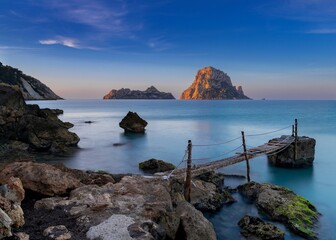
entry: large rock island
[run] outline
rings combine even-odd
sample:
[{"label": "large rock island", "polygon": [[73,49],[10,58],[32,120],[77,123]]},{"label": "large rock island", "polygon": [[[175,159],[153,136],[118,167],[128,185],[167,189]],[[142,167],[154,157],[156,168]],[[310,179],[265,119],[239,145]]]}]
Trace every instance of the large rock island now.
[{"label": "large rock island", "polygon": [[180,99],[185,100],[189,100],[193,99],[198,100],[212,100],[235,99],[249,99],[244,93],[241,86],[233,86],[230,77],[225,73],[210,66],[199,70],[196,75],[195,79],[191,86],[187,89],[181,94]]},{"label": "large rock island", "polygon": [[144,91],[136,90],[132,90],[128,88],[122,88],[118,90],[114,89],[111,90],[108,94],[103,97],[103,99],[175,99],[175,98],[171,93],[161,92],[158,90],[153,86],[151,86]]},{"label": "large rock island", "polygon": [[18,69],[14,68],[10,66],[5,66],[0,61],[0,83],[4,83],[10,85],[17,85],[22,93],[25,100],[52,100],[63,99],[55,94],[51,89],[41,82],[35,78],[27,75]]}]

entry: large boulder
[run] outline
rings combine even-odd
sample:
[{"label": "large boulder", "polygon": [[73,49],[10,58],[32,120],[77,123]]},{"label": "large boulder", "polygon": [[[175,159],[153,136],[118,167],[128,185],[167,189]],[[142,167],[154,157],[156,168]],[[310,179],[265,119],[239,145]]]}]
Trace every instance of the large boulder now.
[{"label": "large boulder", "polygon": [[[79,141],[79,137],[74,133],[67,130],[73,126],[72,124],[62,122],[57,116],[58,111],[47,109],[40,109],[38,105],[26,105],[22,94],[18,88],[2,84],[0,87],[0,154],[5,155],[7,151],[16,152],[20,151],[23,152],[46,152],[59,154],[68,152],[71,148],[76,146]],[[6,149],[4,153],[1,149]]]},{"label": "large boulder", "polygon": [[24,198],[25,193],[21,181],[17,178],[11,177],[6,179],[6,184],[0,185],[0,239],[12,236],[12,227],[17,228],[21,227],[25,224],[24,215],[23,211],[21,207],[21,202]]},{"label": "large boulder", "polygon": [[206,239],[209,240],[213,240],[217,239],[215,232],[211,223],[206,219],[204,217],[202,213],[194,208],[190,203],[183,201],[178,204],[176,210],[177,213],[180,217],[181,221],[178,234],[176,239],[185,239],[202,240]]},{"label": "large boulder", "polygon": [[305,238],[310,239],[316,238],[316,234],[314,230],[315,224],[318,219],[319,214],[314,206],[307,200],[302,197],[297,195],[289,189],[271,184],[267,183],[262,184],[254,182],[250,182],[238,187],[239,190],[246,198],[255,203],[257,209],[272,219],[283,223],[293,232]]},{"label": "large boulder", "polygon": [[12,87],[6,84],[1,84],[0,82],[0,106],[3,107],[7,107],[16,109],[20,109],[24,107],[25,106],[25,102],[21,94],[18,94],[18,91],[20,91],[18,87]]},{"label": "large boulder", "polygon": [[163,172],[172,170],[176,168],[173,164],[166,162],[162,160],[152,159],[150,159],[139,163],[139,168],[144,171],[147,172],[152,173]]},{"label": "large boulder", "polygon": [[[315,150],[316,140],[313,138],[302,136],[304,137],[298,137],[297,141],[296,152],[296,157],[295,154],[295,144],[293,143],[286,148],[282,151],[276,154],[268,155],[268,161],[273,165],[278,167],[291,168],[296,168],[310,166],[312,165],[314,160],[315,154]],[[288,136],[283,136],[279,139],[273,139],[269,141],[275,140],[280,141]]]},{"label": "large boulder", "polygon": [[125,130],[125,132],[138,133],[144,133],[145,131],[145,127],[146,127],[148,123],[143,119],[135,112],[133,112],[129,111],[119,124],[119,126]]},{"label": "large boulder", "polygon": [[269,223],[265,223],[264,221],[257,217],[254,217],[246,215],[238,222],[238,224],[241,229],[240,231],[242,235],[248,239],[269,240],[283,240],[284,238],[284,232],[278,228],[274,225]]},{"label": "large boulder", "polygon": [[62,195],[69,193],[70,191],[80,186],[81,184],[79,180],[75,178],[70,174],[63,171],[51,165],[43,163],[25,162],[15,162],[4,166],[4,168],[0,170],[0,183],[4,183],[8,179],[11,177],[17,177],[21,179],[24,188],[41,194],[49,196]]}]

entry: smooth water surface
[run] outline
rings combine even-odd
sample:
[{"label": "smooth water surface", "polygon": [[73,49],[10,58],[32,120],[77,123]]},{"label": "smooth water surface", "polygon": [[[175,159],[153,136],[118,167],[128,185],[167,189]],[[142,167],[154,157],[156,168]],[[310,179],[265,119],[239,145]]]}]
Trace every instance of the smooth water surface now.
[{"label": "smooth water surface", "polygon": [[[314,167],[302,169],[286,169],[276,168],[268,165],[266,157],[261,157],[251,160],[251,179],[260,182],[269,182],[287,187],[311,201],[322,214],[318,231],[320,239],[336,239],[336,160],[333,151],[336,147],[336,101],[222,101],[134,100],[66,100],[62,101],[46,101],[30,102],[47,108],[59,108],[64,110],[64,114],[59,117],[63,120],[71,122],[76,125],[71,130],[78,134],[81,139],[79,144],[80,150],[71,156],[55,159],[73,168],[108,171],[114,173],[141,173],[138,168],[138,163],[151,158],[163,159],[178,165],[181,161],[189,139],[196,145],[205,145],[224,142],[241,136],[241,130],[247,135],[269,132],[289,126],[280,132],[251,137],[247,136],[246,141],[248,146],[257,146],[274,137],[278,137],[283,134],[291,134],[291,127],[296,117],[299,122],[299,134],[315,138],[317,141]],[[240,217],[247,213],[257,215],[256,209],[252,205],[246,204],[236,193],[237,203],[223,207],[217,214],[207,214],[208,218],[213,222],[219,239],[241,239],[237,223]],[[235,141],[221,145],[193,147],[193,153],[194,163],[216,160],[230,155],[225,153],[230,152],[241,145],[241,138]],[[135,111],[148,122],[145,135],[125,135],[123,131],[118,125],[128,111]],[[245,162],[220,170],[226,173],[245,174]],[[234,185],[242,183],[234,179],[228,179],[225,184]],[[300,239],[287,232],[286,239]],[[113,146],[114,143],[122,143],[122,146]],[[90,124],[83,123],[86,121],[94,121]]]}]

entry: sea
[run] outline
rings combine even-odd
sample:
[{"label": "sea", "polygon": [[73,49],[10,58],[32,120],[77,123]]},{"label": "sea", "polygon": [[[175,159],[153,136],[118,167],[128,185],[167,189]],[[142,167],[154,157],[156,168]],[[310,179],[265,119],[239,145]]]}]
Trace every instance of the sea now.
[{"label": "sea", "polygon": [[[138,169],[139,162],[153,158],[165,160],[181,167],[185,166],[184,156],[188,140],[192,141],[193,146],[192,151],[193,165],[224,158],[242,150],[241,131],[245,133],[247,147],[260,145],[273,138],[291,134],[294,119],[298,119],[298,135],[303,136],[308,136],[316,139],[315,158],[313,166],[300,169],[288,169],[272,167],[267,161],[267,157],[263,156],[250,160],[251,172],[251,180],[259,182],[268,182],[289,188],[313,203],[321,214],[316,230],[320,239],[336,239],[336,155],[336,101],[318,101],[226,100],[204,101],[160,100],[63,100],[59,101],[34,101],[29,103],[38,105],[42,108],[58,108],[64,110],[64,114],[59,116],[63,121],[72,122],[74,126],[71,130],[80,137],[79,150],[70,155],[51,159],[41,159],[42,161],[61,162],[69,167],[86,170],[102,170],[113,173],[126,173],[145,174]],[[258,216],[267,221],[271,222],[266,216],[260,215],[255,207],[246,201],[236,192],[233,196],[238,202],[224,206],[217,212],[204,214],[214,226],[218,239],[245,239],[240,235],[237,223],[241,217],[246,214]],[[129,111],[133,111],[148,122],[145,135],[127,134],[119,127],[119,123]],[[246,175],[246,163],[241,163],[218,170],[226,174]],[[235,187],[245,182],[245,178],[226,177],[225,186]],[[286,232],[285,239],[302,239],[290,233],[282,224],[274,223]],[[84,123],[88,121],[93,123]]]}]

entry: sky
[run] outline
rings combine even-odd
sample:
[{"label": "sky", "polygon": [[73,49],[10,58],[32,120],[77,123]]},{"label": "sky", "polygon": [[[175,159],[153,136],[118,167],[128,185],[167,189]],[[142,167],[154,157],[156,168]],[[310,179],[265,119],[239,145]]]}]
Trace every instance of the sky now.
[{"label": "sky", "polygon": [[33,0],[0,0],[0,62],[18,68],[27,74],[36,77],[62,97],[70,99],[78,98],[82,99],[101,98],[112,89],[127,88],[143,90],[152,85],[163,91],[172,92],[176,98],[192,83],[198,70],[209,65],[226,72],[230,77],[234,85],[242,85],[246,95],[254,99],[336,99],[336,2],[332,0],[192,0]]}]

